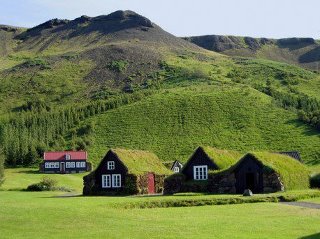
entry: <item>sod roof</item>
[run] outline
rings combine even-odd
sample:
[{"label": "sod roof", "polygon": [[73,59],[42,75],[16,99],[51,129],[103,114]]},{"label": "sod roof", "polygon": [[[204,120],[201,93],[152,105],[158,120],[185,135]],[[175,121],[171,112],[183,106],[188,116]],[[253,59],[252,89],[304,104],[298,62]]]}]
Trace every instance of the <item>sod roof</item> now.
[{"label": "sod roof", "polygon": [[140,175],[138,174],[144,174],[148,172],[154,172],[155,174],[164,175],[168,175],[172,174],[172,171],[171,171],[165,167],[157,156],[153,153],[147,151],[122,149],[116,148],[118,149],[112,149],[110,150],[118,156],[118,157],[127,168],[128,169],[128,173]]},{"label": "sod roof", "polygon": [[212,147],[206,146],[202,147],[201,147],[204,151],[209,157],[218,167],[220,169],[225,169],[230,167],[236,163],[238,162],[242,155],[242,154],[236,151],[226,150],[217,149]]},{"label": "sod roof", "polygon": [[276,172],[280,175],[281,180],[284,184],[286,190],[303,189],[309,188],[309,171],[305,165],[293,158],[289,156],[278,153],[262,152],[251,152],[246,155],[236,164],[230,168],[231,170],[236,168],[242,161],[246,159],[247,156],[251,156],[258,161],[263,164],[265,170],[272,170]]}]

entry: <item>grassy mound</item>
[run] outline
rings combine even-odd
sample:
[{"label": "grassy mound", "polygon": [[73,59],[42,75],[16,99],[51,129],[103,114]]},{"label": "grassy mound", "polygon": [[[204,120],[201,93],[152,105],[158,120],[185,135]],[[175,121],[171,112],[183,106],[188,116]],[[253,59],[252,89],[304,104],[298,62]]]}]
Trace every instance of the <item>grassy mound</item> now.
[{"label": "grassy mound", "polygon": [[172,89],[147,98],[139,102],[119,108],[89,119],[96,122],[94,136],[95,142],[89,149],[90,159],[95,163],[100,161],[107,149],[119,147],[140,149],[152,151],[161,159],[167,161],[177,159],[185,162],[192,153],[194,149],[200,145],[209,145],[217,148],[230,149],[246,152],[256,150],[280,151],[295,150],[300,151],[303,159],[308,164],[317,164],[320,158],[319,151],[320,140],[317,132],[297,121],[294,113],[279,108],[274,105],[271,98],[249,87],[222,85],[206,85],[194,87]]}]

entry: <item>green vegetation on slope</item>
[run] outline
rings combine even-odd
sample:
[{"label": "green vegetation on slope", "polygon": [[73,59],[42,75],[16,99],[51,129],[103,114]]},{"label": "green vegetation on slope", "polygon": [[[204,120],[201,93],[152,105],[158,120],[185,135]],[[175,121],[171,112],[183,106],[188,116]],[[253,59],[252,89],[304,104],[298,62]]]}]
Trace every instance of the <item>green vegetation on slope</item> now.
[{"label": "green vegetation on slope", "polygon": [[262,150],[277,151],[297,150],[301,152],[303,160],[310,165],[318,164],[320,159],[319,151],[320,139],[317,132],[299,122],[294,113],[277,107],[272,102],[272,98],[249,87],[236,85],[209,85],[205,84],[201,86],[168,90],[140,101],[89,119],[89,121],[95,121],[95,130],[94,134],[95,142],[89,149],[90,159],[96,164],[100,161],[108,149],[118,147],[142,149],[154,152],[164,161],[178,159],[185,162],[192,153],[195,148],[201,145],[208,145],[218,148],[232,149],[246,152],[256,149]]}]

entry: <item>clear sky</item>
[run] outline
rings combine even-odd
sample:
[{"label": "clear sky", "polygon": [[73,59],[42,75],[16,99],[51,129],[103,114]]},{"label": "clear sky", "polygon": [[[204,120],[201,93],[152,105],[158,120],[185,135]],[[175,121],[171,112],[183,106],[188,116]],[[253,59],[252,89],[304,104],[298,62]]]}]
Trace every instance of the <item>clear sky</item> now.
[{"label": "clear sky", "polygon": [[31,27],[39,24],[53,18],[73,19],[82,15],[94,16],[111,13],[116,10],[132,10],[147,17],[164,29],[177,36],[183,36],[215,34],[281,38],[284,37],[312,37],[320,40],[320,0],[0,0],[0,24],[5,24],[18,26]]}]

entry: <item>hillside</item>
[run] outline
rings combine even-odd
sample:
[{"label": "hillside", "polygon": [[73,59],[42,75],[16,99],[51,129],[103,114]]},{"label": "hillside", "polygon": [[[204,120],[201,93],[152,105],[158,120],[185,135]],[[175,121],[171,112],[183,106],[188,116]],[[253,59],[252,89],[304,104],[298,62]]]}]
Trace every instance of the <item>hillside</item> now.
[{"label": "hillside", "polygon": [[94,163],[98,163],[109,147],[121,147],[145,149],[155,152],[160,158],[166,161],[178,159],[185,163],[194,149],[200,145],[209,145],[219,148],[234,149],[244,152],[256,149],[276,151],[298,149],[306,163],[310,165],[318,164],[320,160],[320,139],[317,132],[297,121],[295,114],[277,107],[273,104],[271,98],[249,87],[223,84],[215,84],[210,86],[206,85],[184,88],[178,88],[160,93],[133,104],[119,108],[89,119],[89,121],[95,121],[94,144],[89,150],[91,159]]},{"label": "hillside", "polygon": [[176,159],[185,161],[194,149],[200,145],[244,151],[261,150],[299,150],[307,163],[312,166],[320,163],[319,148],[320,110],[320,74],[295,65],[262,59],[229,56],[206,50],[166,32],[146,18],[131,11],[118,11],[107,15],[92,17],[83,16],[72,20],[53,19],[30,29],[25,29],[3,26],[0,31],[2,39],[0,62],[0,151],[2,147],[6,158],[6,164],[10,166],[36,164],[44,150],[84,149],[89,151],[91,160],[96,164],[109,147],[116,147],[153,150],[164,161]]},{"label": "hillside", "polygon": [[179,52],[205,52],[204,50],[166,32],[146,18],[131,11],[118,11],[108,15],[93,17],[83,16],[73,20],[66,20],[54,19],[29,29],[20,29],[5,27],[0,28],[1,45],[0,60],[0,100],[8,102],[0,107],[0,111],[6,112],[11,111],[29,101],[37,98],[54,107],[69,102],[80,101],[84,102],[100,98],[104,99],[112,95],[124,92],[131,92],[136,89],[142,89],[151,84],[154,79],[154,73],[160,69],[160,63],[167,53],[179,54]]},{"label": "hillside", "polygon": [[204,36],[185,37],[186,40],[206,49],[232,56],[252,57],[261,58],[298,65],[307,69],[319,71],[320,57],[320,42],[310,38],[297,38],[277,39],[242,37],[231,36],[211,35]]}]

